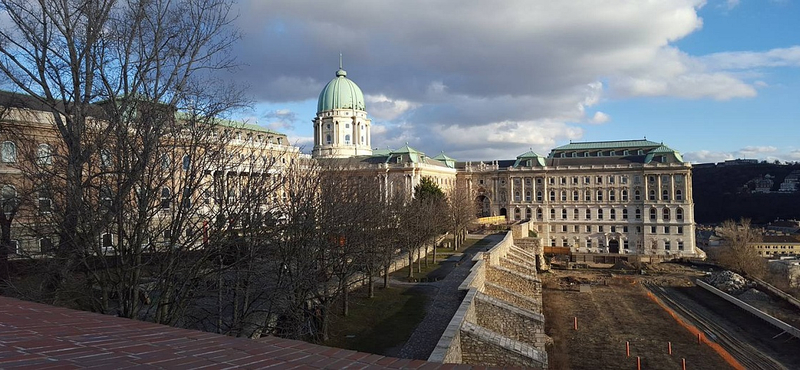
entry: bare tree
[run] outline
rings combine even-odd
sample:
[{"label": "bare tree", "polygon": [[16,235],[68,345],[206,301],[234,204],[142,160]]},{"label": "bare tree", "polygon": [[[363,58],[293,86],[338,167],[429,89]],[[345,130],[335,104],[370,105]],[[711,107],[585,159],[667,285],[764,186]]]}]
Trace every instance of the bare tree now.
[{"label": "bare tree", "polygon": [[763,278],[767,271],[767,266],[766,262],[750,244],[761,240],[761,236],[759,232],[751,226],[751,220],[743,218],[738,223],[732,220],[726,220],[720,226],[716,228],[716,232],[724,241],[724,246],[717,257],[720,264],[725,267],[748,276],[759,278]]},{"label": "bare tree", "polygon": [[456,186],[450,193],[448,197],[448,208],[450,219],[450,229],[452,230],[454,239],[454,250],[459,250],[466,238],[468,225],[476,218],[475,203],[472,196],[468,191],[465,186]]}]

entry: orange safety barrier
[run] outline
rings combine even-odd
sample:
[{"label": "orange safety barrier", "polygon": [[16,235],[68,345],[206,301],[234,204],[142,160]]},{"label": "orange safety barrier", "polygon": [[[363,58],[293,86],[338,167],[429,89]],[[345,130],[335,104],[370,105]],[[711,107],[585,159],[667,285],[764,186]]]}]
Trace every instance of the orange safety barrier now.
[{"label": "orange safety barrier", "polygon": [[707,339],[698,328],[693,325],[682,320],[673,310],[668,307],[658,298],[649,291],[647,291],[647,296],[661,307],[678,323],[694,335],[698,336],[699,340],[707,345],[719,355],[726,362],[735,369],[740,370],[746,370],[746,368],[742,365],[728,352],[718,344]]}]

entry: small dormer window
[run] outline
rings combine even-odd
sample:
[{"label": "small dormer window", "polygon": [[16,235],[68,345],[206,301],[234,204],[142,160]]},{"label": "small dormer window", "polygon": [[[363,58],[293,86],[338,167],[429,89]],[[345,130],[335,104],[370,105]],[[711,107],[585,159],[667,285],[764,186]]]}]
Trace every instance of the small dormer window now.
[{"label": "small dormer window", "polygon": [[526,166],[530,167],[532,166],[532,162],[530,159],[526,161]]},{"label": "small dormer window", "polygon": [[577,152],[572,152],[571,155],[573,157],[577,157]]},{"label": "small dormer window", "polygon": [[628,156],[629,155],[629,151],[628,150],[624,150],[623,153],[624,156]]},{"label": "small dormer window", "polygon": [[641,150],[637,150],[637,155],[643,155],[643,151]]},{"label": "small dormer window", "polygon": [[398,156],[397,158],[396,156],[396,163],[399,163],[397,164],[401,163],[402,159],[402,156]]},{"label": "small dormer window", "polygon": [[277,139],[277,143],[278,145],[282,145],[282,138],[278,137]]},{"label": "small dormer window", "polygon": [[589,152],[584,152],[583,155],[585,157],[589,157]]}]

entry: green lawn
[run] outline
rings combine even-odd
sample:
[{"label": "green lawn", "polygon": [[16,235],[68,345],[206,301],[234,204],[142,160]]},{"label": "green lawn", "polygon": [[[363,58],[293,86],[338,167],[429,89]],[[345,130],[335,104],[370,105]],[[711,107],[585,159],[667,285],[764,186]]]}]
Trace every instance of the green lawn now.
[{"label": "green lawn", "polygon": [[366,298],[366,288],[357,290],[352,296],[350,306],[350,315],[346,317],[333,317],[330,326],[330,338],[324,345],[371,353],[384,354],[388,349],[403,345],[411,335],[426,314],[424,308],[428,297],[420,290],[401,287],[390,287],[389,289],[375,288],[375,298]]}]

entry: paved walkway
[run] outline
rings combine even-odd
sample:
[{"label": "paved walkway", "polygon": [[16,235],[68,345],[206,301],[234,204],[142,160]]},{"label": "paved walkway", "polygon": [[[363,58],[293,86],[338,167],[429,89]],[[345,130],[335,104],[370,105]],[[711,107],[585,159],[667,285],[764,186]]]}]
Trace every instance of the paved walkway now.
[{"label": "paved walkway", "polygon": [[427,360],[432,352],[463,299],[465,292],[459,291],[458,287],[469,274],[470,267],[474,264],[471,260],[475,253],[489,249],[502,239],[505,235],[487,235],[484,240],[489,241],[488,245],[475,245],[463,251],[466,256],[462,263],[454,268],[444,279],[434,283],[427,283],[438,287],[436,295],[426,307],[427,314],[400,351],[399,358]]}]

